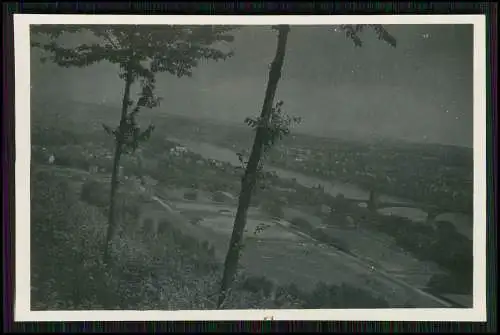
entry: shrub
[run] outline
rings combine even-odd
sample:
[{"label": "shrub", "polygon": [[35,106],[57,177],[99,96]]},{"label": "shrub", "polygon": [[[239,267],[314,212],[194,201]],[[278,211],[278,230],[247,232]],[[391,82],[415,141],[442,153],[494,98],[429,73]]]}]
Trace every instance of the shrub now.
[{"label": "shrub", "polygon": [[294,218],[289,222],[297,228],[302,230],[308,232],[312,231],[313,229],[312,225],[305,219],[300,217],[295,217],[297,218]]},{"label": "shrub", "polygon": [[80,169],[88,170],[91,165],[90,159],[83,154],[82,153],[82,147],[73,145],[74,146],[66,146],[58,147],[54,149],[55,163],[56,165]]},{"label": "shrub", "polygon": [[228,197],[226,195],[219,191],[216,191],[212,193],[212,200],[216,202],[222,203],[227,201],[228,199]]},{"label": "shrub", "polygon": [[247,276],[242,282],[240,288],[246,290],[250,292],[257,293],[262,292],[266,296],[270,296],[271,292],[274,285],[272,281],[263,276]]},{"label": "shrub", "polygon": [[328,243],[329,241],[330,243],[330,238],[328,234],[322,229],[316,228],[317,229],[313,229],[310,231],[310,235],[314,238],[320,241]]},{"label": "shrub", "polygon": [[110,187],[109,183],[100,182],[93,180],[89,180],[82,185],[81,196],[81,200],[82,200],[89,204],[100,207],[104,207],[109,205],[109,201]]},{"label": "shrub", "polygon": [[362,289],[356,288],[346,284],[338,285],[328,285],[320,281],[313,290],[313,291],[304,295],[303,300],[305,301],[304,308],[314,309],[325,308],[361,308],[365,309],[374,308],[388,308],[389,306],[388,302],[381,298],[373,296],[370,292]]},{"label": "shrub", "polygon": [[164,219],[162,220],[160,220],[158,227],[158,234],[161,235],[165,234],[167,233],[170,228],[171,230],[171,224],[168,220]]},{"label": "shrub", "polygon": [[284,216],[284,211],[280,202],[275,200],[274,201],[264,202],[263,207],[264,211],[272,217],[275,218],[283,218]]},{"label": "shrub", "polygon": [[441,294],[472,294],[473,284],[473,277],[472,266],[471,269],[464,273],[442,274],[436,274],[432,276],[427,285],[430,290],[437,292]]},{"label": "shrub", "polygon": [[146,218],[143,223],[143,232],[146,234],[152,234],[153,232],[154,227],[154,223],[153,219],[149,218]]},{"label": "shrub", "polygon": [[59,145],[76,144],[81,143],[82,137],[70,131],[59,128],[52,126],[48,127],[44,127],[39,124],[34,124],[32,134],[32,140],[34,144],[38,144],[47,146],[50,145]]},{"label": "shrub", "polygon": [[350,253],[349,249],[348,244],[341,240],[332,236],[327,233],[322,229],[313,229],[310,233],[312,237],[320,241],[336,248],[346,253]]},{"label": "shrub", "polygon": [[[132,221],[136,221],[140,215],[141,209],[140,211],[140,207],[142,203],[141,199],[126,197],[125,197],[124,201],[122,204],[123,208],[120,209],[124,212],[124,214],[131,218]],[[135,200],[137,201],[132,201]]]},{"label": "shrub", "polygon": [[49,154],[41,149],[40,147],[36,146],[33,145],[31,149],[31,160],[32,162],[41,163],[46,163],[48,159]]},{"label": "shrub", "polygon": [[471,271],[473,262],[472,255],[472,242],[457,232],[455,228],[451,223],[439,221],[436,232],[431,226],[415,223],[408,219],[400,217],[375,215],[373,214],[370,219],[372,220],[369,224],[375,225],[380,231],[384,232],[393,237],[398,246],[412,253],[417,259],[435,262],[446,269],[454,273],[466,273]]},{"label": "shrub", "polygon": [[329,236],[328,241],[324,241],[326,242],[332,246],[345,253],[352,254],[347,243],[342,240]]},{"label": "shrub", "polygon": [[34,309],[46,308],[55,309],[78,309],[87,304],[104,306],[106,301],[116,300],[113,291],[109,289],[110,282],[105,269],[100,261],[100,256],[105,234],[105,219],[99,210],[79,201],[65,182],[57,181],[50,174],[46,174],[43,179],[37,174],[32,179],[32,248],[32,300]]}]

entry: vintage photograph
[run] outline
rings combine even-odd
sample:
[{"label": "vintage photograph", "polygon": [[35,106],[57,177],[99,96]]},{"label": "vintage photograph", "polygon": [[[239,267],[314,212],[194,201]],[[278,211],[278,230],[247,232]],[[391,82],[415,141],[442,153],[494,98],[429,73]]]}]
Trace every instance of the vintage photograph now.
[{"label": "vintage photograph", "polygon": [[98,24],[81,20],[29,24],[29,53],[24,61],[29,75],[29,92],[24,92],[29,133],[29,223],[17,222],[17,226],[29,224],[29,310],[34,311],[109,311],[391,309],[472,309],[474,297],[474,239],[485,231],[486,222],[477,222],[475,191],[475,131],[485,125],[475,123],[474,23],[387,24],[366,22],[318,24],[271,23],[263,24],[240,23],[174,24],[151,23],[144,17],[141,24],[130,22]]}]

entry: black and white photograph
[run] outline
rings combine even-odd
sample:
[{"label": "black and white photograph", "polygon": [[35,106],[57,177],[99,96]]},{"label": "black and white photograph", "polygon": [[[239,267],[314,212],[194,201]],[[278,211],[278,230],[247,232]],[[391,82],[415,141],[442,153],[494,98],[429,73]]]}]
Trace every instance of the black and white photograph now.
[{"label": "black and white photograph", "polygon": [[485,163],[486,91],[485,20],[481,15],[274,16],[19,15],[15,15],[16,154],[16,318],[29,321],[92,320],[193,320],[256,319],[477,321],[486,320],[486,178]]}]

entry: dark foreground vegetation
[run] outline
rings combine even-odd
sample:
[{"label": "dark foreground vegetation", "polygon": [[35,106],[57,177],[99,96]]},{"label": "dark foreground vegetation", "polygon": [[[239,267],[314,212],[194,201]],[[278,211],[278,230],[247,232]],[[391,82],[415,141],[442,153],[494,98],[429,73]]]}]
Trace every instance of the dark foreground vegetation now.
[{"label": "dark foreground vegetation", "polygon": [[[396,246],[408,252],[418,260],[433,262],[439,266],[448,273],[434,275],[428,284],[429,289],[436,294],[472,294],[473,264],[473,245],[472,241],[460,234],[450,222],[438,222],[435,227],[412,221],[406,218],[394,216],[387,216],[355,206],[350,207],[342,204],[342,200],[338,199],[330,204],[335,211],[325,216],[323,222],[327,226],[338,227],[345,223],[347,217],[351,217],[362,229],[381,232],[391,237]],[[336,248],[346,253],[351,254],[347,245],[340,239],[324,229],[316,228],[303,218],[297,218],[291,221],[293,227],[326,244]]]},{"label": "dark foreground vegetation", "polygon": [[[132,224],[137,211],[129,210],[124,217],[124,222],[113,245],[113,256],[115,260],[112,266],[105,266],[102,262],[101,247],[105,237],[106,221],[105,209],[90,204],[82,199],[81,184],[76,178],[68,178],[57,173],[57,167],[38,168],[35,164],[32,168],[32,207],[31,250],[32,268],[31,272],[32,306],[33,310],[160,309],[170,310],[181,309],[214,309],[220,281],[221,265],[217,263],[206,244],[179,233],[172,229],[164,231],[157,239],[151,239],[146,232],[139,232],[125,228]],[[236,284],[223,308],[365,308],[388,307],[388,303],[381,298],[373,297],[363,290],[347,286],[329,286],[321,283],[311,290],[294,286],[278,287],[270,279],[246,276],[242,270]],[[128,208],[140,205],[142,198],[128,194]]]}]

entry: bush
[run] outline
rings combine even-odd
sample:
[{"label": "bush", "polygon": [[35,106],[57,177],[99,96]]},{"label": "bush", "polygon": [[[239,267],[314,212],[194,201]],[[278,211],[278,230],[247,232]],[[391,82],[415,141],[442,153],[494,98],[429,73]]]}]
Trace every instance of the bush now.
[{"label": "bush", "polygon": [[109,183],[106,183],[93,180],[89,180],[82,185],[81,196],[81,200],[82,200],[89,204],[100,207],[105,207],[109,205],[109,201],[110,187]]},{"label": "bush", "polygon": [[430,290],[442,294],[472,294],[473,286],[473,277],[472,266],[471,269],[464,273],[442,274],[436,274],[432,276],[427,285]]},{"label": "bush", "polygon": [[40,175],[35,175],[32,179],[32,237],[31,241],[32,273],[32,309],[84,309],[88,305],[105,307],[106,301],[112,301],[118,299],[109,288],[110,281],[100,259],[105,233],[105,219],[99,210],[79,201],[65,182],[57,181],[48,173],[42,179]]},{"label": "bush", "polygon": [[44,146],[54,145],[58,145],[76,144],[81,143],[82,137],[70,131],[51,126],[49,127],[44,127],[38,124],[34,124],[32,133],[31,137],[32,137],[33,144],[46,145]]},{"label": "bush", "polygon": [[198,195],[197,191],[193,190],[192,190],[184,193],[184,199],[193,201],[198,199]]},{"label": "bush", "polygon": [[335,248],[346,253],[350,253],[349,247],[348,244],[341,240],[332,236],[327,233],[322,229],[314,229],[311,234],[314,238]]},{"label": "bush", "polygon": [[283,218],[284,216],[284,211],[280,202],[275,200],[274,201],[264,202],[263,207],[264,211],[269,215],[274,218]]},{"label": "bush", "polygon": [[262,292],[265,296],[270,296],[271,292],[274,285],[272,281],[262,276],[248,276],[242,281],[240,288],[247,291],[251,292],[256,293]]},{"label": "bush", "polygon": [[364,309],[377,308],[386,308],[390,307],[387,301],[381,298],[373,296],[370,292],[344,284],[340,286],[334,285],[329,285],[319,282],[311,293],[306,293],[302,299],[305,301],[304,308],[312,309],[329,308],[346,308],[360,308]]},{"label": "bush", "polygon": [[143,203],[144,198],[143,200],[141,197],[137,197],[121,196],[122,204],[123,208],[121,208],[125,215],[131,218],[131,220],[135,222],[139,217],[140,215],[141,210],[141,206]]},{"label": "bush", "polygon": [[212,200],[216,202],[222,203],[227,201],[228,199],[228,197],[226,195],[219,191],[214,191],[212,194]]},{"label": "bush", "polygon": [[313,230],[313,228],[311,224],[306,220],[305,219],[300,217],[296,217],[291,220],[290,223],[297,228],[302,230],[306,232],[309,232]]},{"label": "bush", "polygon": [[331,242],[330,241],[330,237],[324,230],[319,228],[314,228],[316,229],[312,229],[310,232],[311,237],[316,238],[314,239],[327,243]]},{"label": "bush", "polygon": [[419,223],[415,223],[408,219],[394,216],[384,216],[371,214],[369,225],[373,225],[379,230],[393,237],[398,246],[410,252],[418,259],[428,261],[432,261],[455,274],[468,273],[472,272],[473,262],[472,241],[471,241],[457,232],[453,224],[446,222],[439,222],[436,231],[430,226]]},{"label": "bush", "polygon": [[55,159],[55,164],[61,166],[69,167],[71,168],[88,170],[91,166],[91,162],[89,158],[82,153],[83,149],[81,146],[71,145],[73,146],[66,146],[58,147],[54,148],[53,152]]}]

